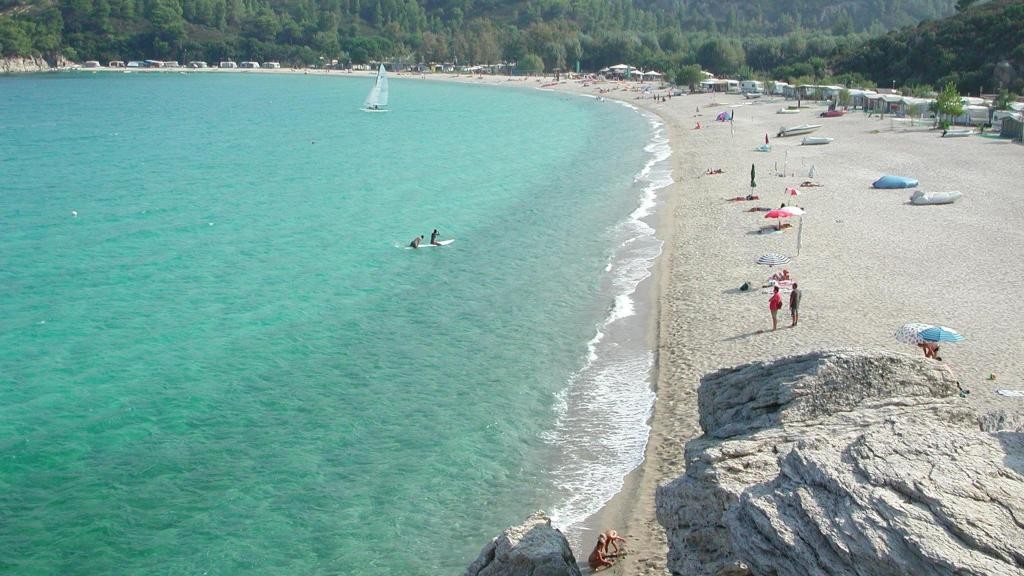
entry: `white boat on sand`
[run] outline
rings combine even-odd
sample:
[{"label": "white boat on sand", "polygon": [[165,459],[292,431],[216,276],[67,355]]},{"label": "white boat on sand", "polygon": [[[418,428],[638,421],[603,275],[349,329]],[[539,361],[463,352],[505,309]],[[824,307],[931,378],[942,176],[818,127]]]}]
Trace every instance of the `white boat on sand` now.
[{"label": "white boat on sand", "polygon": [[784,136],[790,136],[810,133],[822,126],[820,125],[801,124],[803,125],[793,126],[788,128],[784,127],[780,128],[777,136],[781,137]]},{"label": "white boat on sand", "polygon": [[951,204],[959,200],[962,196],[961,192],[956,191],[929,193],[919,190],[910,197],[910,202],[915,205],[928,205]]},{"label": "white boat on sand", "polygon": [[942,137],[964,137],[969,136],[975,134],[975,130],[968,128],[960,128],[958,129],[951,129],[943,130]]},{"label": "white boat on sand", "polygon": [[822,145],[831,143],[834,139],[830,137],[814,136],[807,136],[802,139],[802,145]]},{"label": "white boat on sand", "polygon": [[785,108],[777,111],[777,114],[796,114],[800,112],[801,111],[800,109],[792,108]]}]

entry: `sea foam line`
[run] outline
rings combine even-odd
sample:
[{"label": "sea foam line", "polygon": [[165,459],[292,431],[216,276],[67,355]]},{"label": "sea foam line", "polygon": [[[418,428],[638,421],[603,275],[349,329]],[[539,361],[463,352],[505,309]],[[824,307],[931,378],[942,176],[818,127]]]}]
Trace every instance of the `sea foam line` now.
[{"label": "sea foam line", "polygon": [[655,236],[655,229],[644,220],[653,214],[658,204],[658,192],[673,183],[668,160],[672,153],[662,122],[631,105],[619,103],[645,115],[651,127],[652,137],[644,149],[649,156],[644,166],[634,177],[634,183],[643,187],[636,208],[614,228],[614,236],[622,238],[605,268],[613,294],[612,303],[606,315],[597,325],[594,337],[587,344],[587,359],[556,400],[556,427],[543,438],[560,449],[563,459],[552,472],[559,495],[551,513],[553,520],[575,539],[579,523],[597,511],[621,490],[625,476],[642,463],[649,432],[648,424],[655,397],[651,385],[654,366],[654,353],[643,338],[628,339],[628,334],[646,334],[647,318],[636,318],[636,291],[641,282],[651,276],[654,263],[661,254],[663,242]]}]

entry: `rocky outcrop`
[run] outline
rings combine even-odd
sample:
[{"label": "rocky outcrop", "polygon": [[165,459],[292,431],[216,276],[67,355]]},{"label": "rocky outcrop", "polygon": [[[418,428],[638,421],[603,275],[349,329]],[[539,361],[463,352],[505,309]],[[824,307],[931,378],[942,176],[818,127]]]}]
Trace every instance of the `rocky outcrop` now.
[{"label": "rocky outcrop", "polygon": [[8,58],[0,58],[0,74],[23,73],[50,71],[51,67],[44,59],[35,57],[12,57]]},{"label": "rocky outcrop", "polygon": [[657,501],[658,519],[666,528],[670,543],[669,568],[675,574],[836,575],[872,574],[877,576],[915,574],[1024,575],[1024,433],[1009,431],[989,432],[1007,421],[998,417],[981,420],[967,404],[951,371],[942,364],[918,357],[831,350],[719,371],[703,377],[699,391],[700,419],[705,435],[686,444],[687,474],[658,488]]},{"label": "rocky outcrop", "polygon": [[551,520],[540,511],[532,515],[521,525],[508,528],[484,547],[477,559],[466,569],[465,576],[580,576],[581,572],[572,553],[568,542],[562,533],[551,526]]}]

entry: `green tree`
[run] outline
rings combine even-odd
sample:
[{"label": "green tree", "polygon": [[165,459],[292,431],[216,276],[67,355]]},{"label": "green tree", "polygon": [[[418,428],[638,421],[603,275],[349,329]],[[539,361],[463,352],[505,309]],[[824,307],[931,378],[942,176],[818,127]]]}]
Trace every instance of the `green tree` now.
[{"label": "green tree", "polygon": [[1006,90],[1001,90],[993,102],[993,108],[997,110],[1007,110],[1010,108],[1010,104],[1016,101],[1016,96],[1011,94]]},{"label": "green tree", "polygon": [[945,86],[941,93],[938,96],[936,102],[936,109],[940,116],[940,121],[943,128],[948,127],[951,119],[961,115],[963,112],[963,104],[955,83],[950,80]]},{"label": "green tree", "polygon": [[545,68],[544,63],[540,56],[532,53],[528,53],[521,59],[517,62],[517,71],[529,74],[538,73],[543,73]]},{"label": "green tree", "polygon": [[975,0],[957,0],[956,5],[956,11],[961,12],[966,11],[968,7],[969,7],[977,1]]},{"label": "green tree", "polygon": [[838,101],[839,105],[844,106],[849,106],[851,102],[851,94],[849,89],[843,88],[838,95]]},{"label": "green tree", "polygon": [[681,67],[677,70],[673,81],[680,86],[688,86],[692,92],[703,78],[701,67],[697,64],[692,64]]},{"label": "green tree", "polygon": [[742,47],[734,40],[716,37],[703,44],[697,52],[697,61],[707,69],[719,74],[731,74],[737,71],[745,62],[745,57]]},{"label": "green tree", "polygon": [[0,55],[7,56],[27,56],[31,54],[32,44],[32,40],[18,24],[15,20],[4,16],[0,16]]}]

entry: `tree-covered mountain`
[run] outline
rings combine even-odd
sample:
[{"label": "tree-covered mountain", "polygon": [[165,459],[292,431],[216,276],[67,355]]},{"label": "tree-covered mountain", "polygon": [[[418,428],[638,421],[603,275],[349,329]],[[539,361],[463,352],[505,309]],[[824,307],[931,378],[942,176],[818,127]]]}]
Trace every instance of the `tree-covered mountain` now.
[{"label": "tree-covered mountain", "polygon": [[961,1],[963,12],[947,19],[924,22],[917,26],[895,31],[868,41],[839,55],[835,63],[835,70],[861,74],[884,86],[892,80],[901,86],[926,85],[940,87],[952,80],[961,91],[976,93],[982,91],[994,93],[1004,90],[1018,94],[1024,92],[1024,4],[1019,0],[994,0],[986,3]]},{"label": "tree-covered mountain", "polygon": [[580,66],[591,69],[624,61],[671,71],[695,63],[725,73],[781,70],[782,74],[824,74],[824,61],[838,51],[891,28],[952,13],[954,0],[465,0],[0,0],[0,52],[4,55],[61,54],[70,59],[133,59],[216,60],[227,59],[278,60],[291,64],[309,64],[336,59],[359,63],[374,59],[417,61],[496,63],[502,61],[541,62],[546,69]]}]

